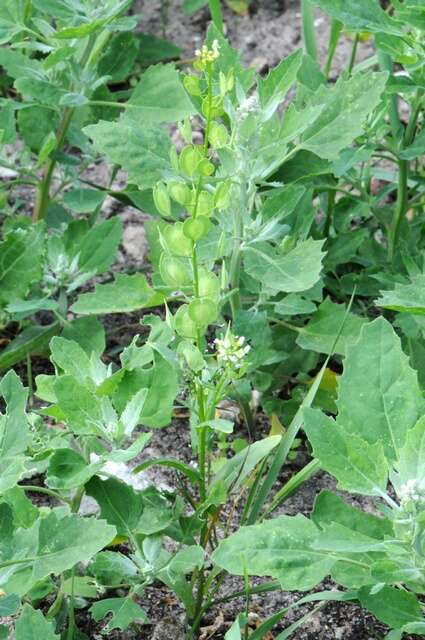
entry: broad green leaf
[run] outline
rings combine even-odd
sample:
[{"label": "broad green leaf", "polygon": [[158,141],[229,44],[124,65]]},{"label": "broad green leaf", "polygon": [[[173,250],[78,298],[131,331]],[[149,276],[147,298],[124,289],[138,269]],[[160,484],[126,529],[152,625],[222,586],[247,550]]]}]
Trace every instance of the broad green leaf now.
[{"label": "broad green leaf", "polygon": [[17,486],[16,486],[6,491],[2,496],[2,500],[8,504],[12,510],[14,526],[18,527],[29,528],[37,518],[39,514],[38,510],[26,495],[25,490]]},{"label": "broad green leaf", "polygon": [[412,144],[405,148],[400,152],[400,157],[407,160],[412,160],[423,155],[425,152],[425,129],[424,127],[418,135],[417,135]]},{"label": "broad green leaf", "polygon": [[98,72],[100,76],[111,76],[110,83],[116,83],[124,82],[130,75],[137,57],[139,48],[137,40],[134,34],[130,32],[123,32],[114,36],[105,52],[100,58],[98,64]]},{"label": "broad green leaf", "polygon": [[86,315],[97,314],[126,313],[151,306],[155,306],[162,303],[163,297],[153,291],[142,274],[117,274],[115,280],[110,283],[97,285],[93,293],[89,293],[81,294],[71,308],[73,312]]},{"label": "broad green leaf", "polygon": [[137,567],[130,558],[118,552],[106,551],[98,553],[88,567],[88,571],[100,584],[109,585],[118,585],[124,582],[130,582],[134,581],[138,573]]},{"label": "broad green leaf", "polygon": [[90,359],[82,347],[77,343],[59,336],[55,336],[50,343],[51,358],[56,366],[66,374],[70,375],[82,382],[91,375],[91,363]]},{"label": "broad green leaf", "polygon": [[135,35],[139,43],[139,53],[141,62],[146,66],[151,64],[155,64],[162,61],[180,57],[182,50],[170,41],[159,38],[152,34],[139,33]]},{"label": "broad green leaf", "polygon": [[141,492],[135,490],[130,486],[114,478],[108,478],[105,482],[94,476],[86,486],[86,493],[94,498],[100,506],[101,514],[108,522],[116,527],[119,535],[124,535],[131,538],[134,533],[141,533],[145,535],[152,535],[167,528],[172,520],[173,515],[168,503],[154,487],[150,487]]},{"label": "broad green leaf", "polygon": [[136,439],[130,446],[125,449],[114,449],[109,453],[104,456],[109,460],[115,462],[127,462],[131,460],[140,454],[143,450],[150,440],[152,436],[152,432],[147,432],[139,435]]},{"label": "broad green leaf", "polygon": [[17,612],[21,604],[20,598],[16,594],[12,594],[8,596],[4,596],[0,597],[0,617],[15,615]]},{"label": "broad green leaf", "polygon": [[44,227],[39,224],[25,230],[18,229],[9,233],[0,245],[0,304],[6,304],[24,297],[28,292],[30,285],[41,278],[42,258],[44,247]]},{"label": "broad green leaf", "polygon": [[[3,47],[0,51],[0,67],[4,68],[9,76],[15,79],[25,76],[36,78],[40,75],[42,75],[42,67],[40,62],[34,58],[31,58],[17,51],[7,47]],[[1,21],[0,23],[0,30],[1,28]],[[1,36],[1,29],[0,31],[0,38]]]},{"label": "broad green leaf", "polygon": [[140,424],[153,428],[158,428],[166,426],[170,423],[175,399],[179,389],[176,367],[157,352],[153,355],[153,364],[148,368],[138,368],[131,371],[126,371],[114,395],[114,403],[119,411],[123,411],[126,405],[140,389],[148,389],[148,394],[141,408],[139,419]]},{"label": "broad green leaf", "polygon": [[384,33],[403,35],[402,24],[389,16],[387,12],[382,9],[379,3],[374,0],[310,0],[313,4],[319,6],[324,12],[329,14],[333,18],[343,23],[349,30]]},{"label": "broad green leaf", "polygon": [[[326,354],[337,353],[342,355],[346,355],[347,347],[353,344],[358,340],[361,329],[367,321],[364,319],[352,313],[346,314],[345,305],[334,303],[327,297],[312,316],[308,323],[299,329],[299,333],[297,339],[297,344],[304,349]],[[341,333],[335,346],[335,339],[339,332]],[[343,323],[343,328],[341,332],[339,331]]]},{"label": "broad green leaf", "polygon": [[50,458],[47,470],[46,484],[53,489],[60,490],[67,490],[81,487],[87,483],[102,467],[104,463],[87,464],[86,460],[78,453],[71,449],[56,449],[52,457]]},{"label": "broad green leaf", "polygon": [[425,274],[420,274],[412,277],[409,283],[405,284],[396,284],[394,289],[390,291],[381,291],[381,297],[376,302],[377,305],[384,308],[406,313],[425,315]]},{"label": "broad green leaf", "polygon": [[96,124],[88,126],[82,131],[92,139],[96,151],[105,155],[110,162],[121,166],[128,174],[129,183],[136,184],[141,190],[153,187],[156,183],[170,168],[170,159],[169,155],[171,145],[169,137],[165,130],[158,126],[145,126],[143,119],[137,119],[137,113],[130,116],[125,114],[121,116],[119,120],[113,122],[101,121]]},{"label": "broad green leaf", "polygon": [[132,622],[139,622],[143,624],[148,622],[146,614],[136,602],[129,597],[125,598],[111,598],[98,601],[91,606],[90,612],[96,621],[103,619],[107,614],[112,613],[112,617],[103,630],[108,633],[114,629],[119,629],[123,631],[127,629]]},{"label": "broad green leaf", "polygon": [[322,467],[337,478],[339,487],[345,490],[373,496],[381,496],[386,490],[388,474],[388,467],[382,444],[378,442],[372,445],[363,440],[354,434],[347,435],[338,423],[317,410],[306,409],[304,413],[305,420],[304,428],[313,447],[314,456],[320,461]]},{"label": "broad green leaf", "polygon": [[20,135],[27,146],[33,151],[38,154],[43,148],[48,138],[56,131],[59,124],[59,119],[57,114],[50,109],[40,106],[33,106],[22,109],[17,112],[17,122]]},{"label": "broad green leaf", "polygon": [[280,442],[281,436],[277,435],[266,438],[253,443],[225,462],[213,479],[211,485],[222,483],[227,490],[233,489],[235,491],[241,486],[246,478],[264,458],[268,456],[271,452]]},{"label": "broad green leaf", "polygon": [[24,474],[26,470],[25,465],[25,451],[32,438],[27,417],[25,411],[25,407],[28,395],[28,390],[24,388],[18,377],[14,371],[10,371],[0,382],[0,393],[3,397],[6,404],[6,410],[4,414],[0,413],[0,495],[13,487]]},{"label": "broad green leaf", "polygon": [[400,457],[400,451],[405,441],[408,430],[412,428],[424,411],[424,401],[419,387],[416,373],[411,369],[408,358],[402,351],[400,340],[389,323],[383,318],[379,318],[363,327],[358,343],[348,349],[344,365],[344,370],[339,382],[339,391],[337,404],[339,413],[337,422],[348,435],[357,436],[371,444],[382,443],[386,457],[392,462]]},{"label": "broad green leaf", "polygon": [[312,302],[296,294],[289,294],[283,298],[283,299],[276,303],[274,308],[276,313],[280,315],[288,316],[310,314],[316,312],[316,305]]},{"label": "broad green leaf", "polygon": [[425,478],[425,418],[421,417],[417,422],[415,426],[408,431],[405,442],[399,453],[399,458],[396,465],[397,473],[391,479],[398,489],[410,480],[415,480],[419,486],[423,485]]},{"label": "broad green leaf", "polygon": [[265,79],[258,78],[258,89],[261,106],[269,118],[272,115],[283,100],[291,86],[295,81],[298,70],[301,64],[302,56],[302,50],[297,50],[281,61],[280,64],[271,70]]},{"label": "broad green leaf", "polygon": [[23,96],[24,100],[29,102],[33,101],[43,105],[56,106],[60,103],[65,92],[46,79],[30,77],[23,77],[17,79],[14,84],[15,89]]},{"label": "broad green leaf", "polygon": [[90,229],[84,237],[80,248],[79,265],[80,271],[89,272],[102,273],[108,270],[111,266],[115,259],[116,251],[121,240],[122,232],[122,224],[120,218],[116,217],[104,221]]},{"label": "broad green leaf", "polygon": [[[65,417],[67,421],[69,428],[79,435],[94,435],[105,436],[104,419],[102,408],[101,399],[89,391],[85,385],[80,383],[73,377],[69,375],[58,377],[53,386],[53,390],[57,400],[58,406]],[[78,402],[75,402],[75,398],[78,398]]]},{"label": "broad green leaf", "polygon": [[108,524],[103,520],[92,518],[82,518],[75,515],[59,517],[54,511],[47,516],[39,519],[28,529],[18,529],[10,531],[0,531],[0,585],[4,586],[4,590],[11,590],[19,595],[25,594],[40,580],[52,574],[59,575],[79,562],[86,562],[96,553],[111,542],[116,534],[116,529]]},{"label": "broad green leaf", "polygon": [[55,38],[68,40],[73,39],[80,39],[84,38],[101,29],[106,23],[106,19],[99,19],[91,22],[87,22],[75,27],[67,27],[56,32],[54,35]]},{"label": "broad green leaf", "polygon": [[170,576],[187,575],[197,568],[201,568],[203,564],[205,552],[204,552],[203,548],[198,545],[194,545],[180,549],[172,558],[170,562],[167,565],[165,569]]},{"label": "broad green leaf", "polygon": [[355,138],[362,134],[364,124],[367,118],[379,104],[387,79],[387,73],[369,73],[358,73],[347,79],[342,76],[332,88],[321,86],[309,99],[309,107],[323,105],[320,113],[303,133],[299,144],[299,148],[311,151],[323,159],[335,160],[342,149],[350,146]]},{"label": "broad green leaf", "polygon": [[105,351],[105,331],[103,326],[99,320],[93,316],[77,318],[75,320],[65,325],[61,335],[64,338],[79,344],[90,357],[93,352],[100,356]]},{"label": "broad green leaf", "polygon": [[322,267],[322,259],[324,255],[322,251],[323,241],[317,241],[310,239],[300,243],[288,253],[284,254],[267,243],[251,243],[244,248],[244,263],[246,272],[255,279],[263,283],[266,288],[281,292],[297,292],[304,291],[313,287],[319,279]]},{"label": "broad green leaf", "polygon": [[92,213],[96,208],[102,204],[106,196],[105,192],[101,190],[88,188],[77,188],[66,192],[63,197],[63,201],[65,205],[77,213]]},{"label": "broad green leaf", "polygon": [[330,554],[312,549],[312,544],[319,530],[312,521],[300,514],[294,517],[282,516],[259,524],[241,528],[222,542],[213,554],[212,558],[215,563],[230,573],[238,575],[270,576],[278,579],[285,590],[309,590],[316,586],[330,571],[336,559]]},{"label": "broad green leaf", "polygon": [[40,610],[34,610],[29,604],[25,604],[23,608],[22,612],[17,621],[15,627],[16,640],[39,640],[43,637],[43,640],[59,640],[60,636],[54,632],[54,624],[52,621],[48,621]]},{"label": "broad green leaf", "polygon": [[130,119],[134,118],[135,122],[149,125],[167,122],[175,122],[196,114],[196,110],[181,82],[180,75],[172,64],[152,66],[143,74],[139,83],[134,90],[129,103],[138,108],[130,110],[128,115]]},{"label": "broad green leaf", "polygon": [[25,359],[28,354],[42,354],[46,352],[51,338],[57,334],[60,330],[60,322],[55,322],[49,325],[30,325],[11,342],[0,354],[0,371],[4,371],[12,366]]},{"label": "broad green leaf", "polygon": [[422,613],[420,604],[417,598],[413,593],[400,589],[388,586],[384,586],[381,590],[371,590],[370,587],[365,587],[359,591],[359,599],[362,606],[367,609],[376,617],[381,621],[394,628],[399,628],[407,624],[417,622],[422,622]]}]

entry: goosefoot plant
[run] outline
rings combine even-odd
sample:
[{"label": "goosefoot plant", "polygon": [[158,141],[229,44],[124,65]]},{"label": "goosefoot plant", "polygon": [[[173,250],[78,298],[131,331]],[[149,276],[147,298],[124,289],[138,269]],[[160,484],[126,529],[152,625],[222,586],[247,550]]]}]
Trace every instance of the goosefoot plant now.
[{"label": "goosefoot plant", "polygon": [[[423,608],[419,599],[425,588],[424,469],[423,451],[425,434],[423,392],[394,331],[387,321],[381,318],[365,326],[357,343],[348,349],[343,372],[338,384],[337,416],[335,420],[314,409],[304,410],[304,428],[312,446],[313,454],[321,467],[335,477],[341,490],[371,497],[375,500],[375,512],[363,511],[330,491],[322,491],[317,498],[310,519],[300,515],[293,517],[283,515],[240,530],[222,542],[213,555],[213,561],[230,572],[240,575],[272,576],[286,590],[311,590],[329,574],[335,582],[348,589],[347,599],[356,600],[379,619],[394,629],[386,638],[393,640],[409,633],[423,635],[425,631]],[[285,615],[286,609],[262,625],[261,632],[265,633]],[[278,638],[288,637],[284,632]]]}]

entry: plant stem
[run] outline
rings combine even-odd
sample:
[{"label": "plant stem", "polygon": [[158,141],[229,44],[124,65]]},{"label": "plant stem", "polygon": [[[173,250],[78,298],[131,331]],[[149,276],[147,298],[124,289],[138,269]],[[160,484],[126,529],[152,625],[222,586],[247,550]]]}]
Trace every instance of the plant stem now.
[{"label": "plant stem", "polygon": [[348,71],[349,75],[351,75],[355,62],[356,58],[358,45],[359,41],[359,33],[356,33],[354,39],[347,71]]},{"label": "plant stem", "polygon": [[[37,191],[36,202],[33,214],[33,223],[37,222],[45,217],[50,200],[50,188],[55,167],[57,162],[56,157],[50,157],[47,161],[44,168],[42,180]],[[61,122],[56,135],[57,141],[56,152],[61,150],[64,143],[69,126],[75,109],[67,107],[64,110]]]},{"label": "plant stem", "polygon": [[35,485],[19,485],[17,486],[25,491],[44,494],[47,495],[67,504],[69,504],[72,502],[70,500],[63,497],[59,494],[54,491],[44,487],[40,487]]},{"label": "plant stem", "polygon": [[[401,225],[406,213],[408,206],[408,188],[409,166],[409,161],[401,158],[400,157],[398,162],[399,170],[399,174],[397,198],[393,219],[389,233],[388,254],[389,261],[393,262],[399,239]],[[412,143],[415,136],[416,126],[421,109],[422,92],[418,92],[416,99],[412,107],[410,118],[400,145],[401,151],[407,147]]]},{"label": "plant stem", "polygon": [[314,23],[314,12],[309,0],[301,0],[302,27],[305,47],[307,54],[317,61],[317,47]]},{"label": "plant stem", "polygon": [[332,65],[337,45],[338,44],[343,25],[340,21],[333,19],[331,24],[331,28],[328,47],[328,52],[324,70],[324,74],[328,80]]},{"label": "plant stem", "polygon": [[214,25],[221,34],[225,33],[224,32],[224,25],[221,8],[221,4],[220,0],[208,0],[209,8]]}]

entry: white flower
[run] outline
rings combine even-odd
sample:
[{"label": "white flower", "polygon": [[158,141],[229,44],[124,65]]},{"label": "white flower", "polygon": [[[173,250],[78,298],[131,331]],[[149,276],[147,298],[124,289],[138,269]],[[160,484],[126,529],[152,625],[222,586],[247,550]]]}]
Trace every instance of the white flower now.
[{"label": "white flower", "polygon": [[241,121],[246,119],[250,113],[256,113],[259,109],[259,104],[258,97],[256,93],[255,93],[244,100],[240,105],[237,110],[237,118]]},{"label": "white flower", "polygon": [[242,336],[235,336],[228,331],[222,340],[218,338],[213,341],[216,346],[217,352],[217,359],[225,364],[231,364],[237,369],[242,367],[245,356],[250,352],[250,345],[244,345],[246,339]]},{"label": "white flower", "polygon": [[423,486],[419,483],[417,479],[409,479],[406,483],[401,486],[398,491],[398,493],[402,506],[409,502],[425,502],[425,490]]},{"label": "white flower", "polygon": [[206,64],[214,62],[219,57],[220,53],[219,51],[220,47],[218,40],[214,40],[210,50],[206,44],[202,48],[195,51],[195,55],[202,64]]}]

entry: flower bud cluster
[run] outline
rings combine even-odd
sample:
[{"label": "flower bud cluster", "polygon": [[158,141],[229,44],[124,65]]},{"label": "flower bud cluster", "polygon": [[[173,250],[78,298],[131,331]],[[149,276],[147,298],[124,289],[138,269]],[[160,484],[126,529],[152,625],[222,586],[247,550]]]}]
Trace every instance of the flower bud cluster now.
[{"label": "flower bud cluster", "polygon": [[218,40],[214,40],[212,44],[212,48],[210,50],[207,45],[203,45],[202,49],[197,49],[195,52],[196,58],[197,56],[198,62],[202,65],[206,65],[212,63],[217,60],[220,54],[219,51],[219,44]]},{"label": "flower bud cluster", "polygon": [[216,346],[217,354],[217,360],[225,364],[230,364],[236,369],[241,368],[244,362],[245,356],[250,352],[250,346],[245,343],[245,338],[242,336],[239,337],[227,332],[224,338],[220,339],[218,338],[213,341]]},{"label": "flower bud cluster", "polygon": [[425,488],[419,483],[417,479],[410,479],[404,484],[399,488],[398,493],[402,508],[412,503],[418,505],[425,506]]}]

